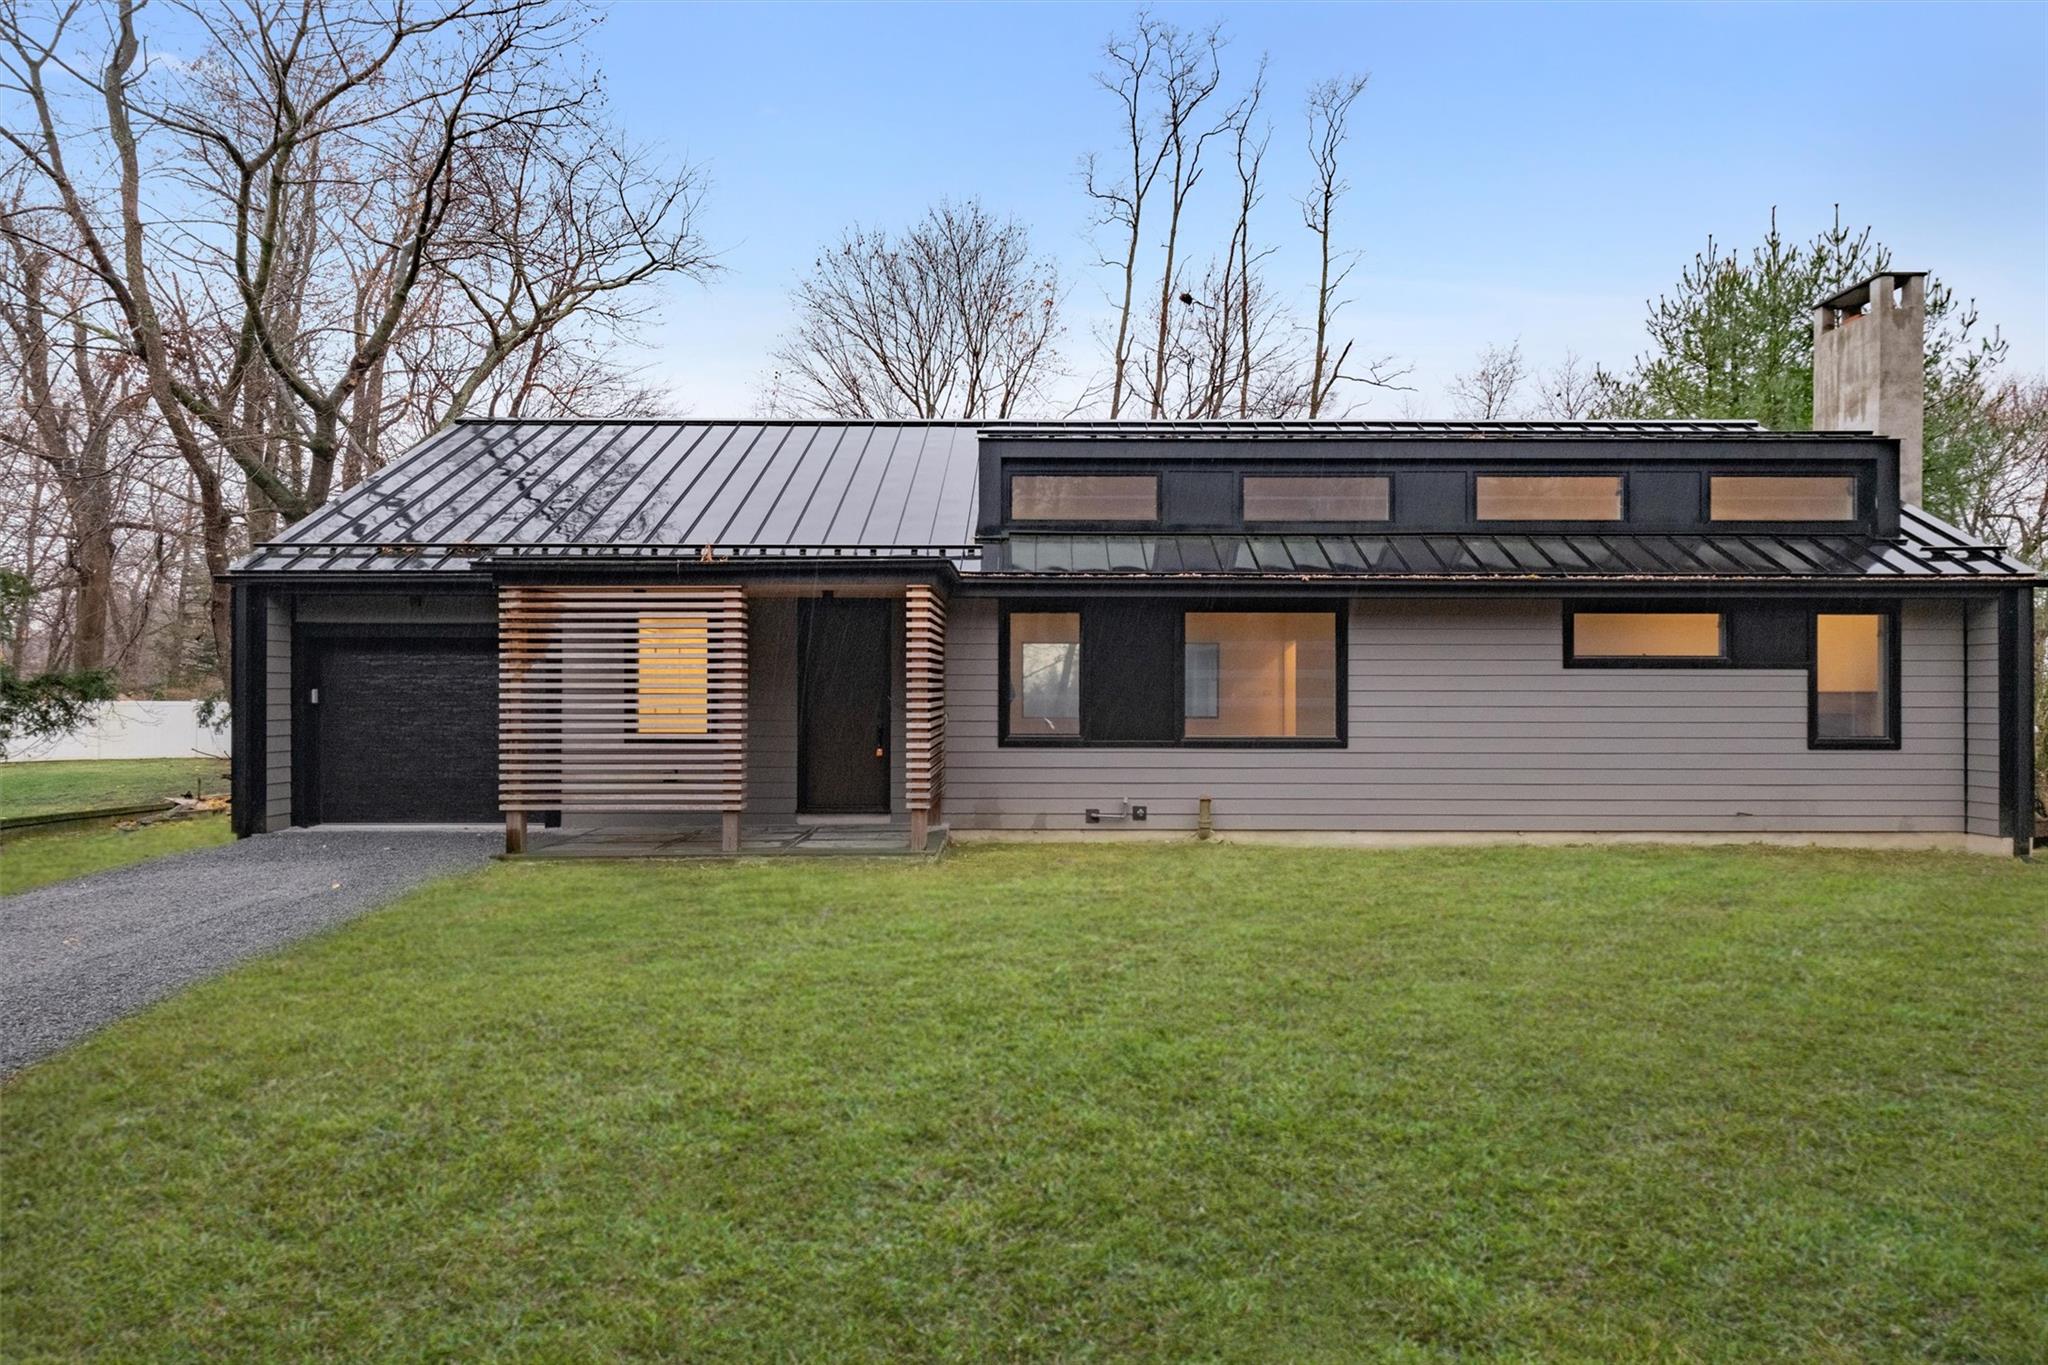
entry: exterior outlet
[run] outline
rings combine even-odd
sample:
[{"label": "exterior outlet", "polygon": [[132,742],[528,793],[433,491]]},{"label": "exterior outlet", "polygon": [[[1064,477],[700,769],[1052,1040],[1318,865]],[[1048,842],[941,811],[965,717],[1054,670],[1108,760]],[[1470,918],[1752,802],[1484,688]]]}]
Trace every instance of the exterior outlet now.
[{"label": "exterior outlet", "polygon": [[1821,431],[1867,431],[1899,441],[1899,494],[1902,503],[1919,506],[1922,494],[1925,375],[1924,370],[1925,272],[1895,271],[1881,274],[1814,305],[1814,429]]}]

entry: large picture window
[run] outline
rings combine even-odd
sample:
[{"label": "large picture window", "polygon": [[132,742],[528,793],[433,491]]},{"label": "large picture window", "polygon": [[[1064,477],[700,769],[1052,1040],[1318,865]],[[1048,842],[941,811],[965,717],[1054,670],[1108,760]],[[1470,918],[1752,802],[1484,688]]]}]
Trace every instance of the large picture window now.
[{"label": "large picture window", "polygon": [[1817,747],[1887,747],[1897,743],[1896,663],[1893,619],[1886,613],[1816,613],[1814,617],[1810,710],[1810,740]]},{"label": "large picture window", "polygon": [[1080,617],[1078,613],[1013,612],[1009,618],[1009,700],[1008,733],[1014,737],[1071,737],[1080,735],[1081,675]]},{"label": "large picture window", "polygon": [[1342,742],[1342,622],[1336,609],[1228,610],[1213,602],[1194,604],[1163,599],[1106,598],[1055,610],[1020,605],[1004,614],[1003,742],[1119,746],[1266,744],[1315,747]]},{"label": "large picture window", "polygon": [[638,623],[636,710],[637,734],[651,738],[683,738],[708,736],[710,729],[709,691],[710,623],[704,616],[642,616]]},{"label": "large picture window", "polygon": [[1608,475],[1527,476],[1523,475],[1476,475],[1475,510],[1479,521],[1592,522],[1620,521],[1623,514],[1623,476]]},{"label": "large picture window", "polygon": [[1724,616],[1718,612],[1573,611],[1568,614],[1567,661],[1578,666],[1693,666],[1724,662],[1727,657],[1727,635]]},{"label": "large picture window", "polygon": [[1245,475],[1242,481],[1242,513],[1245,523],[1288,523],[1307,524],[1387,521],[1391,513],[1390,478],[1376,475]]},{"label": "large picture window", "polygon": [[1158,477],[1153,474],[1022,474],[1013,476],[1010,483],[1011,520],[1080,523],[1118,522],[1141,523],[1158,521]]},{"label": "large picture window", "polygon": [[1334,613],[1326,612],[1187,612],[1184,623],[1184,737],[1188,739],[1334,739],[1337,734],[1337,687],[1336,626]]},{"label": "large picture window", "polygon": [[1713,476],[1709,480],[1709,514],[1712,521],[1802,522],[1851,521],[1856,518],[1856,478],[1852,475],[1804,476]]}]

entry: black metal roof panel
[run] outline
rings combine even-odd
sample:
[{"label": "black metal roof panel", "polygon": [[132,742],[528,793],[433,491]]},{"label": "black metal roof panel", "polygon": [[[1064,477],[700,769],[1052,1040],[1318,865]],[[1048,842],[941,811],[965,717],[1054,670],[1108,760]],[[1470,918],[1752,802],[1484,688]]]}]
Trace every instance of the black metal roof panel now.
[{"label": "black metal roof panel", "polygon": [[1898,541],[1843,535],[1732,533],[1704,535],[1595,533],[1531,534],[1488,532],[1251,536],[1225,534],[1136,536],[1074,534],[1016,535],[986,548],[981,572],[1041,576],[1289,577],[1370,580],[1456,579],[1688,580],[1749,579],[2008,581],[2036,577],[2033,569],[1915,508],[1906,508]]},{"label": "black metal roof panel", "polygon": [[1461,440],[1486,439],[1549,439],[1641,441],[1647,439],[1758,439],[1767,441],[1833,439],[1868,440],[1868,432],[1777,432],[1751,420],[1626,420],[1514,421],[1368,420],[1133,420],[1046,422],[1013,421],[984,424],[982,430],[995,437],[1020,440],[1185,439],[1189,438],[1274,439],[1387,438]]},{"label": "black metal roof panel", "polygon": [[977,423],[542,422],[462,421],[256,550],[236,567],[242,571],[297,571],[325,567],[373,571],[466,568],[479,558],[544,549],[572,554],[649,552],[814,555],[884,552],[954,558],[973,549],[977,497]]}]

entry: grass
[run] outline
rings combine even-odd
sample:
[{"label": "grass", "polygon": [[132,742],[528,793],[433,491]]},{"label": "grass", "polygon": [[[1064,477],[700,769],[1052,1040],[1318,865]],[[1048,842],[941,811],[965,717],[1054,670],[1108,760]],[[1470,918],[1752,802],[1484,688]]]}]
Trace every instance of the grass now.
[{"label": "grass", "polygon": [[215,793],[227,791],[227,761],[204,758],[130,760],[96,760],[0,763],[0,819],[136,805],[185,793]]},{"label": "grass", "polygon": [[12,831],[0,836],[0,897],[90,873],[170,854],[228,842],[232,838],[228,816],[219,813],[160,823],[129,831],[116,830],[110,820]]},{"label": "grass", "polygon": [[1717,849],[1405,851],[1039,846],[962,849],[939,863],[496,864],[179,997],[19,1076],[6,1087],[0,1321],[15,1359],[1113,1358],[1704,1361],[2043,1360],[2048,1338],[2048,870],[1965,856]]}]

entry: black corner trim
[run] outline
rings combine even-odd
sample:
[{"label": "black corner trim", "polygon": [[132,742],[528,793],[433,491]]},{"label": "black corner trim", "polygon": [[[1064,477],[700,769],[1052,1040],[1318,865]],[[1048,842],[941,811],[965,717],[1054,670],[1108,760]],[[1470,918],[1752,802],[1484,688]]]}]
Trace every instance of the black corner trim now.
[{"label": "black corner trim", "polygon": [[262,628],[265,595],[261,589],[245,583],[231,585],[231,820],[231,831],[239,838],[262,832],[263,800],[262,781],[267,762],[263,680],[267,670],[266,633]]},{"label": "black corner trim", "polygon": [[1999,608],[2000,830],[2012,840],[2014,856],[2025,858],[2031,855],[2035,822],[2034,808],[2035,766],[2033,722],[2034,688],[2034,627],[2032,593],[2030,589],[2011,589],[2000,594]]}]

